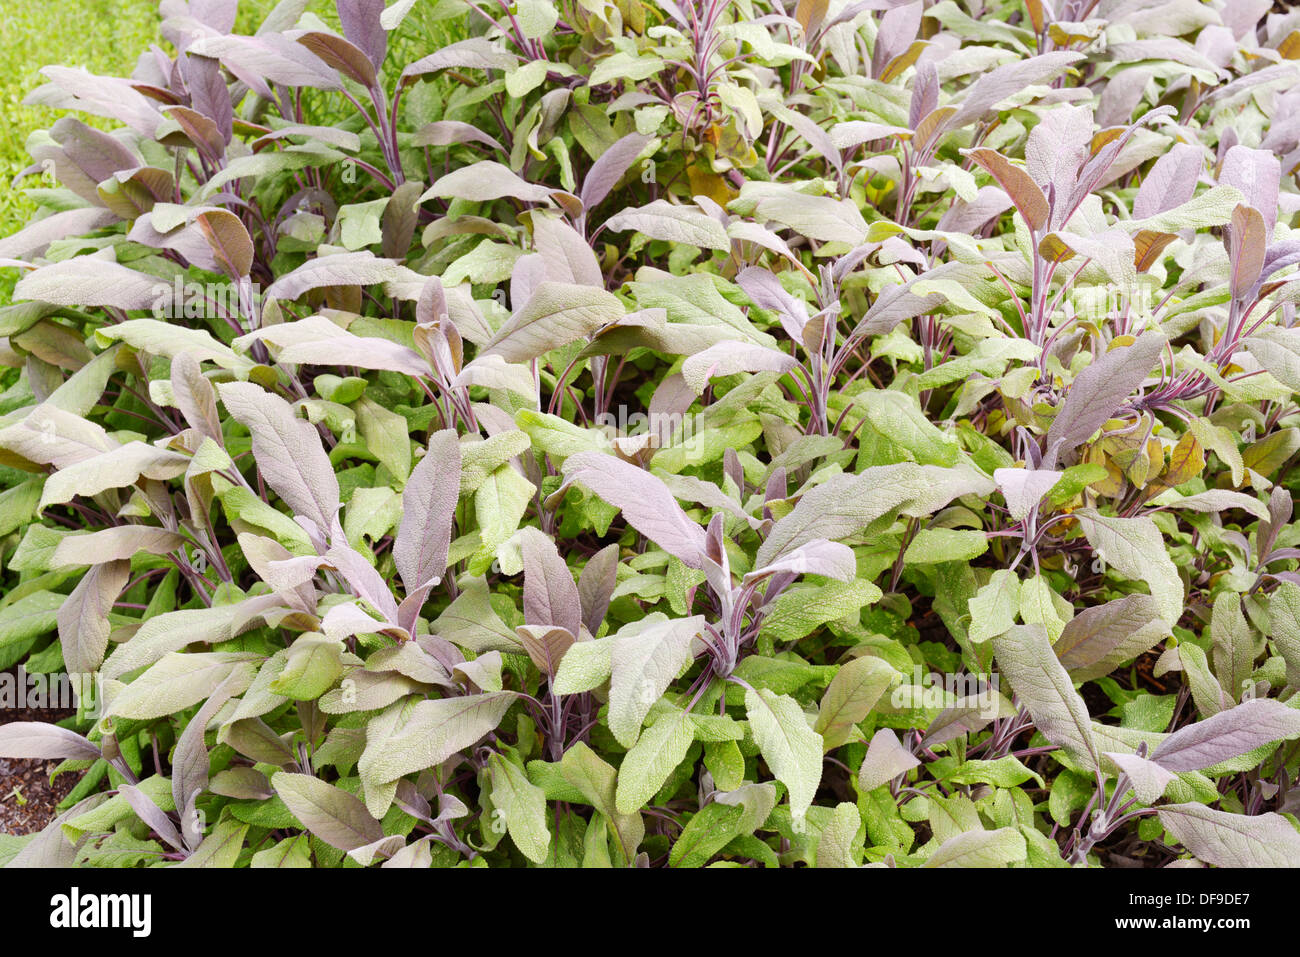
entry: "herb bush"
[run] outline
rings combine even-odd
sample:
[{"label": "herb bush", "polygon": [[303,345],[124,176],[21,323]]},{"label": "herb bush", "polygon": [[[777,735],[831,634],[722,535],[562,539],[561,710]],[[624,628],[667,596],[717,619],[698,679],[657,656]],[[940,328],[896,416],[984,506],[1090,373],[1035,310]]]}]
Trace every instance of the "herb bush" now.
[{"label": "herb bush", "polygon": [[1300,864],[1294,782],[1300,762],[1300,527],[1292,523],[1293,465],[1300,450],[1297,195],[1300,17],[1261,2],[1001,0],[779,2],[654,0],[338,1],[339,29],[283,0],[252,35],[234,34],[234,0],[162,0],[162,37],[125,80],[51,66],[32,101],[114,121],[109,134],[66,116],[30,141],[42,213],[0,247],[21,278],[0,318],[3,346],[0,665],[79,678],[76,717],[0,726],[0,756],[57,758],[81,780],[47,830],[0,846],[10,865],[251,866],[1283,866]]}]

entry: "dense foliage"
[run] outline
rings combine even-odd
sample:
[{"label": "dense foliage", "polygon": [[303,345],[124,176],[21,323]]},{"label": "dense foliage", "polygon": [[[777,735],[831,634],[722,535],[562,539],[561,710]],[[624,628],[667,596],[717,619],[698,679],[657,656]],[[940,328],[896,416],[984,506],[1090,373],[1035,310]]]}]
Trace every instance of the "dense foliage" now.
[{"label": "dense foliage", "polygon": [[338,29],[284,0],[251,35],[235,34],[236,0],[163,0],[163,35],[125,80],[51,66],[31,102],[115,121],[108,133],[68,116],[29,140],[41,214],[0,248],[21,277],[0,321],[5,390],[0,396],[0,666],[78,678],[79,713],[63,722],[0,725],[0,756],[64,759],[59,773],[84,772],[61,816],[40,835],[0,843],[10,865],[185,866],[838,866],[1299,865],[1300,529],[1291,519],[1299,436],[1300,13],[1271,13],[1269,0],[698,0],[338,0]]}]

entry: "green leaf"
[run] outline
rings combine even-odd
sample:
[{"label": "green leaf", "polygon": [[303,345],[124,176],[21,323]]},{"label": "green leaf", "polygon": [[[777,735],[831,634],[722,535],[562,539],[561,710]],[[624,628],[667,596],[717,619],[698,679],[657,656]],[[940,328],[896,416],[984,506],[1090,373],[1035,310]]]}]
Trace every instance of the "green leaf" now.
[{"label": "green leaf", "polygon": [[[480,440],[476,439],[461,440],[460,449],[461,463],[460,494],[468,494],[476,491],[491,474],[530,447],[530,435],[521,424],[521,429],[507,430]],[[530,414],[530,410],[521,410],[516,417],[521,419]]]},{"label": "green leaf", "polygon": [[837,475],[801,494],[798,504],[775,524],[758,550],[755,560],[756,568],[769,565],[803,545],[818,539],[840,540],[851,536],[899,506],[913,499],[925,479],[924,472],[913,463],[899,464],[867,468],[857,475]]},{"label": "green leaf", "polygon": [[1230,698],[1238,700],[1248,691],[1253,694],[1254,683],[1251,679],[1257,658],[1264,650],[1263,640],[1254,634],[1242,613],[1240,596],[1235,592],[1223,591],[1216,596],[1212,610],[1211,625],[1213,671]]},{"label": "green leaf", "polygon": [[382,241],[381,217],[390,199],[385,197],[368,202],[344,205],[339,208],[335,221],[340,229],[339,240],[344,248],[352,252]]},{"label": "green leaf", "polygon": [[1268,603],[1270,634],[1285,662],[1287,680],[1292,686],[1300,688],[1300,586],[1292,582],[1283,582],[1273,594]]},{"label": "green leaf", "polygon": [[992,760],[968,760],[962,763],[953,770],[941,776],[936,773],[936,778],[962,785],[970,785],[982,783],[1008,788],[1017,786],[1033,778],[1041,788],[1046,786],[1042,777],[1025,766],[1013,754]]},{"label": "green leaf", "polygon": [[703,867],[710,858],[741,833],[741,824],[745,816],[745,809],[740,806],[727,806],[714,802],[703,807],[691,819],[673,844],[669,857],[670,867],[693,868]]},{"label": "green leaf", "polygon": [[[379,785],[394,781],[404,775],[438,765],[457,752],[473,744],[496,727],[515,698],[513,692],[495,692],[485,694],[417,701],[406,716],[400,716],[390,730],[376,734],[382,717],[373,719],[367,731],[367,746],[357,766],[363,781]],[[403,706],[400,701],[384,713],[400,715]]]},{"label": "green leaf", "polygon": [[645,834],[645,825],[639,813],[624,814],[616,808],[616,783],[617,771],[597,755],[584,743],[580,742],[568,748],[560,762],[559,769],[563,779],[604,816],[616,833],[625,861],[631,861]]},{"label": "green leaf", "polygon": [[658,792],[672,771],[681,763],[695,738],[695,727],[684,711],[672,710],[663,714],[642,734],[624,758],[619,770],[616,797],[616,806],[619,812],[626,814],[636,813]]},{"label": "green leaf", "polygon": [[551,691],[557,695],[567,695],[593,690],[609,679],[612,673],[612,657],[615,635],[600,639],[575,643],[566,651],[552,680]]},{"label": "green leaf", "polygon": [[1126,518],[1104,516],[1093,509],[1078,509],[1074,513],[1088,540],[1102,560],[1129,579],[1147,583],[1167,623],[1174,625],[1184,611],[1184,589],[1182,581],[1165,545],[1163,537],[1152,519],[1146,516]]},{"label": "green leaf", "polygon": [[121,718],[150,719],[163,717],[186,709],[206,698],[229,677],[231,694],[237,694],[249,687],[257,672],[257,665],[262,659],[261,655],[233,653],[185,653],[173,652],[166,655],[112,698],[109,704],[109,714]]},{"label": "green leaf", "polygon": [[883,659],[863,654],[841,666],[822,697],[814,730],[822,736],[825,749],[830,750],[851,740],[854,726],[865,719],[881,696],[899,677],[899,673]]},{"label": "green leaf", "polygon": [[691,659],[691,642],[703,626],[703,616],[684,619],[667,619],[660,615],[652,615],[620,630],[611,645],[611,677],[607,725],[617,741],[628,748],[636,743],[642,724],[651,707],[663,696],[669,685]]},{"label": "green leaf", "polygon": [[322,840],[339,850],[350,851],[383,839],[383,829],[358,798],[340,788],[307,774],[280,772],[271,777],[271,785],[292,813],[304,827]]},{"label": "green leaf", "polygon": [[213,868],[228,869],[234,866],[241,852],[249,826],[235,821],[227,820],[217,824],[212,831],[185,861],[178,866],[194,868]]},{"label": "green leaf", "polygon": [[512,363],[524,362],[581,338],[589,336],[604,325],[618,321],[624,314],[623,305],[617,297],[603,290],[569,283],[542,282],[520,311],[504,324],[480,353],[479,357],[498,355]]},{"label": "green leaf", "polygon": [[960,444],[955,436],[941,430],[929,421],[914,398],[901,392],[884,390],[872,390],[858,394],[856,401],[866,417],[868,429],[889,443],[893,443],[907,452],[911,460],[919,463],[949,467],[956,465],[960,454]]},{"label": "green leaf", "polygon": [[760,627],[760,632],[779,643],[793,642],[808,635],[826,623],[846,619],[857,620],[860,609],[879,600],[883,593],[877,586],[866,580],[856,579],[848,582],[830,581],[823,585],[806,585],[789,589],[772,603]]},{"label": "green leaf", "polygon": [[734,790],[742,785],[745,771],[745,761],[736,741],[705,741],[703,745],[703,759],[706,767],[713,779],[715,786],[722,790]]},{"label": "green leaf", "polygon": [[943,843],[922,866],[929,868],[950,867],[997,867],[1023,861],[1027,853],[1026,841],[1017,829],[1005,827],[992,831],[970,831],[953,836]]},{"label": "green leaf", "polygon": [[134,319],[100,328],[95,331],[96,339],[106,344],[116,341],[124,342],[136,350],[156,355],[171,357],[187,352],[200,361],[210,361],[226,369],[245,372],[253,366],[252,361],[240,355],[205,331],[155,319]]},{"label": "green leaf", "polygon": [[546,860],[550,845],[550,834],[548,826],[546,797],[542,790],[530,782],[523,769],[500,754],[493,754],[489,759],[489,767],[492,779],[492,804],[503,814],[510,838],[528,859],[538,864]]},{"label": "green leaf", "polygon": [[1073,614],[1073,609],[1069,602],[1057,595],[1043,575],[1039,574],[1025,580],[1021,584],[1019,599],[1019,612],[1021,620],[1026,624],[1037,624],[1045,626],[1050,641],[1054,643],[1059,639],[1067,623]]},{"label": "green leaf", "polygon": [[407,420],[402,416],[390,411],[367,397],[362,397],[353,404],[361,437],[375,457],[402,483],[410,476],[412,465],[412,453]]},{"label": "green leaf", "polygon": [[1062,748],[1074,760],[1091,770],[1098,766],[1098,753],[1087,708],[1050,645],[1046,631],[1041,625],[1021,625],[992,640],[994,653],[1002,675],[1010,681],[1013,689],[1034,720],[1035,725],[1050,742]]},{"label": "green leaf", "polygon": [[988,583],[980,588],[976,595],[967,601],[971,620],[967,635],[973,643],[981,643],[1006,632],[1014,625],[1020,604],[1020,582],[1015,573],[1005,569],[999,569],[993,573]]},{"label": "green leaf", "polygon": [[881,728],[876,732],[871,741],[858,773],[858,783],[862,791],[866,792],[882,786],[902,774],[919,765],[920,761],[909,751],[902,746],[895,732],[889,728]]},{"label": "green leaf", "polygon": [[474,503],[482,543],[478,558],[471,566],[471,570],[478,569],[480,574],[491,561],[500,546],[514,534],[536,491],[535,486],[507,464],[497,469],[484,481],[475,494]]},{"label": "green leaf", "polygon": [[850,802],[841,802],[835,808],[828,823],[823,826],[816,850],[816,867],[821,868],[844,868],[857,867],[864,842],[860,839],[865,833],[857,806]]},{"label": "green leaf", "polygon": [[717,220],[692,207],[675,205],[661,199],[636,209],[626,209],[609,218],[605,227],[613,232],[634,230],[650,238],[728,252],[730,248],[730,240],[724,228]]},{"label": "green leaf", "polygon": [[56,627],[58,611],[67,596],[42,590],[33,592],[0,609],[0,647],[28,640],[50,632]]},{"label": "green leaf", "polygon": [[982,555],[988,548],[988,539],[983,531],[941,528],[921,529],[910,543],[905,554],[905,562],[912,565],[925,564],[935,564],[957,561],[970,561]]},{"label": "green leaf", "polygon": [[746,689],[745,708],[758,747],[773,774],[785,785],[789,793],[791,811],[797,819],[806,813],[821,781],[823,744],[821,735],[812,730],[799,703],[787,695],[778,695],[766,689]]},{"label": "green leaf", "polygon": [[289,648],[285,665],[276,678],[269,685],[269,691],[297,700],[315,700],[331,688],[344,671],[342,656],[344,649],[343,642],[320,634],[308,633],[297,637]]},{"label": "green leaf", "polygon": [[304,834],[282,840],[271,847],[253,854],[250,864],[252,868],[308,868],[312,867],[309,838]]}]

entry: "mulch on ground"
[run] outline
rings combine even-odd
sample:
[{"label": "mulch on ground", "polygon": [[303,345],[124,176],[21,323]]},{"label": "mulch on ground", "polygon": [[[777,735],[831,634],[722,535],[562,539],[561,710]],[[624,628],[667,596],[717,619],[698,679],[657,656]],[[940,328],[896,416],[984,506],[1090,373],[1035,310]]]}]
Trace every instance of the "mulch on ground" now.
[{"label": "mulch on ground", "polygon": [[[58,814],[57,806],[77,784],[84,772],[70,772],[63,774],[51,785],[48,777],[60,762],[56,760],[14,759],[0,758],[0,834],[23,835],[40,831]],[[25,721],[56,722],[70,715],[72,711],[28,708],[0,708],[0,724]]]}]

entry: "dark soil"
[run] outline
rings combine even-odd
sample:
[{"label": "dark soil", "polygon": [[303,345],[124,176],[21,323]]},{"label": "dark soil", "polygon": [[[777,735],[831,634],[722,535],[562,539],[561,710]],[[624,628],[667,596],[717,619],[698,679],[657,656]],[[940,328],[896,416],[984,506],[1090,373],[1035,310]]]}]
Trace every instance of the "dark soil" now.
[{"label": "dark soil", "polygon": [[[84,772],[66,772],[51,785],[49,775],[60,762],[56,760],[12,759],[0,758],[0,834],[23,835],[40,831],[58,814],[57,806],[76,785]],[[24,708],[0,708],[0,724],[25,721],[55,722],[71,715],[71,711]]]}]

